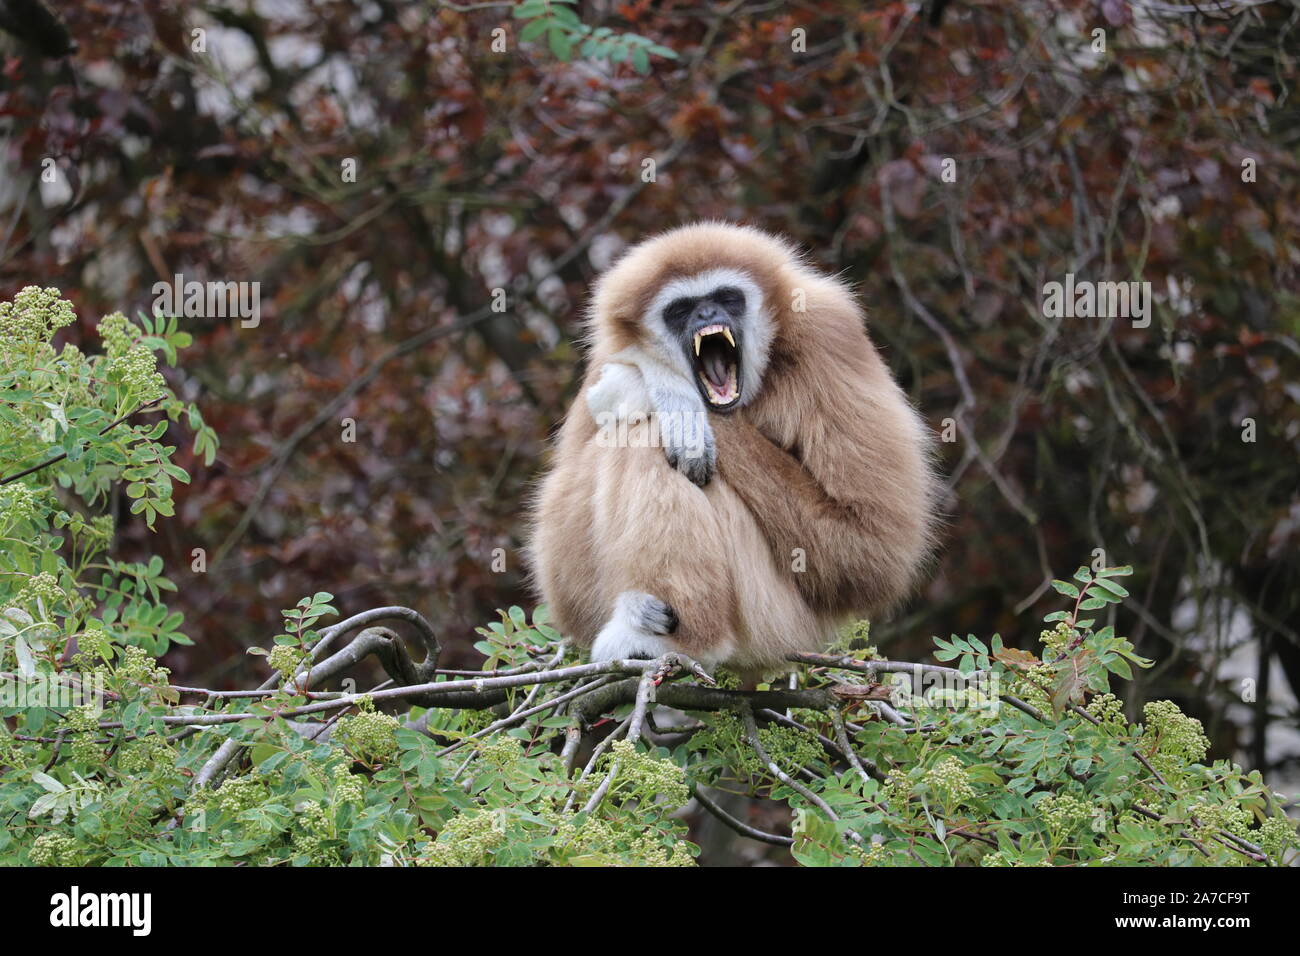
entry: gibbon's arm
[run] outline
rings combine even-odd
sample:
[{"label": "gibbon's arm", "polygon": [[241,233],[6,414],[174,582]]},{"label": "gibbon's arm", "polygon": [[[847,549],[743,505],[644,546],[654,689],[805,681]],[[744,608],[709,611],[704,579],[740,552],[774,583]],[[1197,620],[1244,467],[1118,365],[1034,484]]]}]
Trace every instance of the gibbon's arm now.
[{"label": "gibbon's arm", "polygon": [[706,486],[715,472],[715,442],[703,402],[693,384],[644,349],[633,347],[619,352],[604,363],[594,383],[587,391],[587,407],[598,427],[641,418],[653,412],[657,419],[657,433],[669,464],[698,486]]},{"label": "gibbon's arm", "polygon": [[871,376],[865,386],[861,377],[843,394],[822,394],[831,401],[804,400],[805,411],[797,420],[790,452],[772,441],[745,415],[714,419],[719,475],[743,500],[765,534],[779,568],[787,568],[804,599],[818,612],[843,613],[885,610],[905,596],[929,550],[933,485],[926,458],[927,437],[923,427],[891,380]]}]

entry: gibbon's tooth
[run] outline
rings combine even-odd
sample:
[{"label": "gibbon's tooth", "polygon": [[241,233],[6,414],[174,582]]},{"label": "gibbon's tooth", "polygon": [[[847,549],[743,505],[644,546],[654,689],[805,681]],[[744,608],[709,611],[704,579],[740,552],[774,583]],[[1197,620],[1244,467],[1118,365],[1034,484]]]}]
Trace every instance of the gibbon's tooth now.
[{"label": "gibbon's tooth", "polygon": [[698,358],[700,354],[703,332],[697,332],[694,337],[694,349],[696,357]]},{"label": "gibbon's tooth", "polygon": [[721,329],[722,333],[733,348],[737,347],[736,346],[732,334],[729,328],[724,327]]}]

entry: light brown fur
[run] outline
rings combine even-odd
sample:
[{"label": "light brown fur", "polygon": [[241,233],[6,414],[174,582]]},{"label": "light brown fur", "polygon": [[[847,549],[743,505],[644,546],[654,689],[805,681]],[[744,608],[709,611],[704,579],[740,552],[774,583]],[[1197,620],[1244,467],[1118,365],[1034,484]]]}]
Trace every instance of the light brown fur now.
[{"label": "light brown fur", "polygon": [[[634,248],[598,282],[590,315],[590,366],[584,384],[584,396],[611,355],[642,342],[642,315],[665,281],[725,266],[744,271],[758,284],[776,330],[761,387],[732,415],[709,414],[717,444],[717,475],[702,489],[671,468],[660,448],[601,447],[581,394],[560,430],[553,468],[539,488],[530,552],[536,583],[560,630],[581,645],[590,647],[622,591],[646,591],[671,605],[680,624],[667,643],[691,656],[749,672],[780,667],[789,652],[820,649],[846,616],[888,609],[910,590],[931,546],[934,481],[928,462],[929,434],[866,335],[863,315],[846,286],[811,269],[788,245],[754,229],[704,223],[663,234]],[[806,296],[806,311],[791,310],[796,289]],[[806,554],[806,570],[794,571],[796,548]]]}]

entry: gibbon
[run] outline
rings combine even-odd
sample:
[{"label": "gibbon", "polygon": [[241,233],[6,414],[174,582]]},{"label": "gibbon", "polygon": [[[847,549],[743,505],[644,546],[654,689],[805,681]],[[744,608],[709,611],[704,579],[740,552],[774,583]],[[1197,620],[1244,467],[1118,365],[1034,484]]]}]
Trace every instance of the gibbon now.
[{"label": "gibbon", "polygon": [[589,313],[589,370],[559,435],[554,460],[534,503],[529,555],[534,581],[558,628],[600,660],[682,653],[707,666],[723,664],[744,675],[787,669],[786,654],[821,649],[847,617],[886,610],[909,592],[930,550],[936,500],[928,431],[867,337],[864,317],[847,286],[812,269],[788,243],[752,228],[705,222],[676,229],[632,247],[597,283]]}]

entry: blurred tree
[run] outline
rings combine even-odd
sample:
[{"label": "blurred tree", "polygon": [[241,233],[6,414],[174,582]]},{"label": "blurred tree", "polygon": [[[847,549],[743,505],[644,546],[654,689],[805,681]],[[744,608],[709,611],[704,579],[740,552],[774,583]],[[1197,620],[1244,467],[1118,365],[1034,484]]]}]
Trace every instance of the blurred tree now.
[{"label": "blurred tree", "polygon": [[[1171,697],[1205,721],[1219,753],[1249,746],[1253,763],[1297,766],[1295,687],[1300,687],[1298,233],[1297,2],[1243,5],[1074,0],[1012,4],[682,3],[336,3],[327,1],[10,3],[0,3],[4,185],[0,185],[0,294],[32,282],[61,286],[87,322],[126,303],[150,312],[158,280],[260,282],[261,321],[188,320],[199,348],[173,385],[223,436],[222,454],[211,469],[177,457],[196,477],[155,547],[167,556],[196,644],[171,664],[196,684],[235,683],[287,600],[327,587],[345,610],[392,602],[422,608],[465,658],[472,629],[495,607],[528,602],[519,547],[529,483],[580,376],[575,342],[587,284],[626,244],[647,233],[699,217],[743,220],[787,234],[859,283],[876,338],[941,437],[951,526],[933,582],[907,612],[874,632],[893,655],[923,653],[931,633],[1003,631],[1008,644],[1031,645],[1013,615],[1043,597],[1050,571],[1102,551],[1105,563],[1135,565],[1132,635],[1139,652],[1164,661],[1127,698]],[[1152,321],[1047,317],[1043,286],[1066,278],[1151,283]],[[149,533],[120,507],[128,551]]]}]

